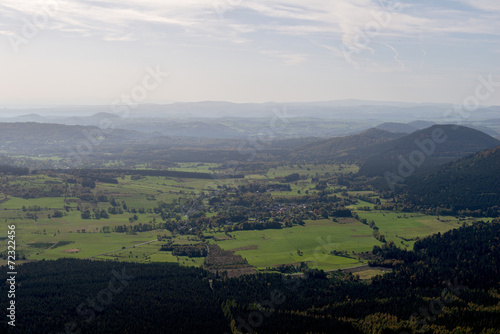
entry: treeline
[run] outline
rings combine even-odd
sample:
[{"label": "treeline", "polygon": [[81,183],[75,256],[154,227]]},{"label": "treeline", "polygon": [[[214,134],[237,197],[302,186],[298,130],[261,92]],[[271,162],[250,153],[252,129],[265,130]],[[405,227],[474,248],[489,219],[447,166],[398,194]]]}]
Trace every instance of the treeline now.
[{"label": "treeline", "polygon": [[18,176],[29,175],[30,171],[28,168],[19,167],[3,165],[0,165],[0,173],[2,173],[8,175],[14,175]]},{"label": "treeline", "polygon": [[[117,225],[113,227],[113,232],[120,233],[135,234],[139,232],[143,232],[152,231],[156,227],[152,225],[154,224],[144,223],[138,223],[140,224],[128,225]],[[165,225],[160,223],[159,225]]]},{"label": "treeline", "polygon": [[[163,170],[141,169],[68,169],[56,169],[52,172],[58,173],[74,175],[74,176],[91,179],[104,180],[99,182],[106,182],[105,180],[111,181],[111,179],[125,175],[153,176],[158,177],[172,177],[185,178],[208,179],[223,177],[218,175],[209,173],[181,171]],[[245,175],[224,175],[223,178],[243,178]]]},{"label": "treeline", "polygon": [[247,221],[242,223],[229,226],[226,227],[226,230],[230,232],[232,231],[245,230],[255,230],[276,229],[280,229],[285,226],[279,222],[275,221],[255,222],[257,221]]},{"label": "treeline", "polygon": [[207,246],[203,243],[192,245],[178,245],[170,244],[162,245],[159,251],[171,251],[173,256],[187,256],[191,258],[194,257],[206,257],[208,253]]}]

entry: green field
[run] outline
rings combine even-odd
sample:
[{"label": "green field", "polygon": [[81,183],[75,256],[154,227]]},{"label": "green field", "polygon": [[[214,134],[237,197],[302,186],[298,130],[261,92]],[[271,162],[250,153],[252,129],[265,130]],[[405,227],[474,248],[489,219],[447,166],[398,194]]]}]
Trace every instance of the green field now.
[{"label": "green field", "polygon": [[406,242],[402,239],[411,239],[422,238],[426,236],[440,232],[442,233],[458,227],[464,222],[473,222],[473,219],[460,219],[450,216],[441,216],[441,217],[425,215],[417,213],[402,213],[382,211],[357,211],[359,217],[367,219],[368,221],[373,220],[381,233],[386,236],[387,241],[393,241],[399,246],[404,245],[410,249],[413,247],[415,240]]},{"label": "green field", "polygon": [[[305,226],[297,226],[280,230],[246,231],[230,232],[231,239],[216,241],[222,249],[231,250],[242,248],[251,248],[246,250],[237,250],[236,253],[247,259],[250,264],[262,269],[283,264],[295,264],[306,261],[310,267],[327,270],[331,270],[358,265],[366,262],[353,253],[371,251],[375,245],[381,246],[384,244],[372,237],[372,228],[357,221],[343,224],[324,219],[313,221],[306,221]],[[398,214],[390,212],[379,212],[366,215],[366,219],[374,219],[382,234],[385,234],[388,241],[393,240],[399,247],[412,247],[414,242],[403,242],[396,235],[408,238],[421,237],[458,227],[458,220],[453,217],[442,217],[438,222],[435,216],[416,215],[410,218],[397,218]],[[330,252],[335,250],[340,251],[347,251],[347,257],[331,255]],[[224,233],[212,233],[216,239],[224,239]],[[364,218],[366,213],[362,212],[359,217]],[[298,255],[298,249],[303,255]]]},{"label": "green field", "polygon": [[[170,252],[159,252],[161,242],[139,245],[156,239],[158,235],[173,236],[168,230],[156,230],[131,234],[112,232],[115,226],[130,226],[131,212],[110,215],[109,219],[81,219],[81,212],[86,209],[108,210],[110,202],[89,203],[74,197],[47,197],[27,199],[0,194],[0,218],[5,224],[5,230],[0,232],[0,246],[6,248],[7,225],[16,225],[16,241],[18,259],[24,257],[28,260],[56,259],[61,257],[90,258],[101,260],[141,262],[177,262],[182,265],[203,265],[203,258],[174,257]],[[374,246],[383,244],[372,236],[372,228],[353,219],[335,221],[331,219],[306,220],[305,225],[279,229],[237,231],[229,232],[230,237],[224,234],[223,227],[203,231],[210,242],[217,242],[223,249],[234,250],[258,269],[272,268],[277,265],[307,262],[310,267],[329,270],[355,266],[365,262],[357,253],[371,251]],[[280,178],[295,173],[302,175],[300,180],[288,183],[290,191],[273,190],[269,192],[274,199],[279,199],[307,194],[319,194],[312,179],[316,177],[329,178],[336,175],[357,172],[357,167],[353,165],[299,165],[295,164],[273,168],[263,175],[248,175],[243,179],[220,180],[164,177],[144,177],[133,180],[131,176],[117,177],[118,184],[97,183],[92,195],[105,195],[130,208],[144,211],[134,213],[137,219],[131,224],[162,222],[161,217],[152,211],[161,203],[174,203],[225,187],[239,187],[254,182],[261,184],[283,182]],[[382,212],[373,210],[374,204],[358,200],[357,204],[350,206],[360,217],[375,221],[380,233],[384,235],[387,241],[393,241],[400,247],[411,248],[416,238],[458,227],[461,221],[454,217],[441,217],[410,213]],[[31,175],[19,177],[5,176],[0,179],[7,186],[29,189],[46,190],[54,185],[72,188],[56,176]],[[366,196],[377,198],[373,191],[350,191],[346,193],[344,187],[329,184],[327,189],[335,192],[337,196],[353,197]],[[180,163],[176,170],[196,172],[210,172],[219,164]],[[201,242],[196,236],[176,234],[173,240],[174,244],[187,244]],[[57,209],[63,213],[63,217],[57,218],[51,217]],[[206,217],[213,217],[218,213],[205,211]],[[175,218],[184,221],[188,219],[183,213]],[[109,228],[111,233],[102,233],[104,228]],[[333,256],[332,251],[343,252]]]},{"label": "green field", "polygon": [[[305,226],[297,226],[281,230],[246,231],[230,232],[233,239],[216,242],[224,249],[229,250],[241,248],[253,248],[255,249],[236,251],[250,263],[260,269],[276,266],[282,264],[294,264],[306,261],[310,267],[331,270],[361,264],[355,256],[349,258],[331,255],[330,251],[337,250],[362,251],[371,250],[373,246],[379,243],[371,235],[371,230],[367,226],[357,222],[346,224],[339,224],[329,220],[320,220],[316,221],[307,221]],[[214,234],[215,238],[222,235]],[[367,237],[356,237],[358,236],[367,235]],[[297,254],[300,249],[301,255]]]}]

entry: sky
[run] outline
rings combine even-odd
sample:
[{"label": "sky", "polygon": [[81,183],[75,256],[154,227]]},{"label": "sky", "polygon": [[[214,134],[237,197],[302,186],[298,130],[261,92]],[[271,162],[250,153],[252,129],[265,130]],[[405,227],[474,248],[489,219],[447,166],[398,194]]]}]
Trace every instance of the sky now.
[{"label": "sky", "polygon": [[500,0],[484,0],[397,1],[389,0],[138,0],[40,0],[2,0],[0,4],[0,107],[20,105],[70,105],[133,103],[158,103],[207,101],[256,102],[300,102],[351,99],[390,101],[452,103],[479,103],[483,105],[500,105]]}]

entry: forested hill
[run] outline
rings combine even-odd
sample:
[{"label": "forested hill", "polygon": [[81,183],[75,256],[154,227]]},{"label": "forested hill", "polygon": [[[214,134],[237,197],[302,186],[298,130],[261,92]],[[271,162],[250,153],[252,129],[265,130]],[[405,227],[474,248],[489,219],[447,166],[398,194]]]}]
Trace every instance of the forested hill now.
[{"label": "forested hill", "polygon": [[[386,122],[379,125],[375,128],[382,130],[395,133],[401,133],[408,134],[416,131],[420,129],[409,124],[403,123],[390,122]],[[430,126],[433,124],[429,125]]]},{"label": "forested hill", "polygon": [[487,150],[429,171],[425,173],[417,174],[407,179],[407,200],[415,205],[431,207],[440,205],[451,209],[456,212],[463,210],[482,210],[487,217],[497,215],[500,208],[500,146],[493,149]]},{"label": "forested hill", "polygon": [[414,132],[410,134],[391,141],[360,149],[358,153],[363,153],[367,158],[360,168],[359,174],[370,176],[383,176],[387,172],[398,173],[398,168],[403,164],[408,165],[409,162],[416,168],[421,169],[437,166],[466,156],[477,152],[495,147],[500,145],[500,141],[480,131],[466,127],[453,125],[434,125],[434,126]]},{"label": "forested hill", "polygon": [[295,149],[291,156],[300,157],[305,159],[326,160],[324,161],[339,160],[350,160],[354,161],[363,157],[357,150],[364,147],[370,147],[374,145],[388,142],[404,135],[403,133],[394,133],[380,129],[372,128],[359,134],[318,141]]}]

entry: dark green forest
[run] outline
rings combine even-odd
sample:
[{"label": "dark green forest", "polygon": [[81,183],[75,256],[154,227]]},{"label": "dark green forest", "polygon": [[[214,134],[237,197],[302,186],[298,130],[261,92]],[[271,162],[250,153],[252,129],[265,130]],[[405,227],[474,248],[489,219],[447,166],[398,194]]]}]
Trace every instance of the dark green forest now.
[{"label": "dark green forest", "polygon": [[429,207],[438,204],[450,208],[455,212],[463,210],[481,210],[484,215],[492,217],[498,216],[500,208],[500,174],[500,147],[497,147],[446,165],[438,169],[416,175],[408,179],[406,189],[408,201],[417,205]]}]

